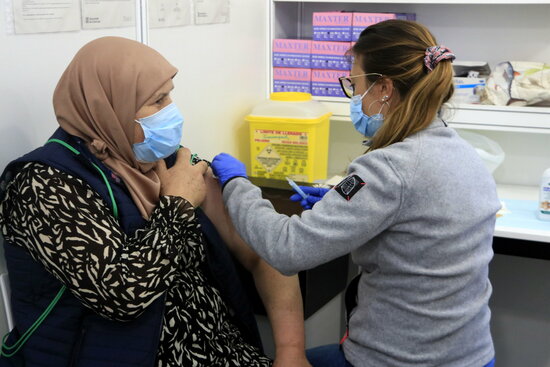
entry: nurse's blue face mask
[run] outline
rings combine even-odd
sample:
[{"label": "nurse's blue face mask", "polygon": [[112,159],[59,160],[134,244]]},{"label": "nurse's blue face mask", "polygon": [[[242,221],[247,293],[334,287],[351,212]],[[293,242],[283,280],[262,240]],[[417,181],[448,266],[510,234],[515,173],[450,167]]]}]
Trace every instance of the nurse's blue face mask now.
[{"label": "nurse's blue face mask", "polygon": [[171,103],[155,114],[135,120],[140,124],[144,132],[145,140],[142,142],[133,144],[133,150],[136,157],[139,161],[146,162],[155,162],[169,156],[179,148],[182,135],[183,118],[175,103]]},{"label": "nurse's blue face mask", "polygon": [[[375,135],[375,134],[382,124],[384,119],[383,115],[381,113],[383,105],[388,103],[386,95],[380,102],[381,106],[377,114],[371,116],[367,115],[370,111],[365,114],[362,109],[362,101],[371,89],[376,83],[378,79],[372,83],[368,89],[361,95],[355,95],[354,83],[352,81],[353,78],[376,76],[380,78],[384,76],[379,73],[366,73],[358,75],[346,77],[340,77],[339,81],[343,92],[346,97],[350,98],[350,117],[354,125],[355,129],[363,135],[371,137]],[[378,101],[374,101],[369,107],[369,110],[373,104]]]},{"label": "nurse's blue face mask", "polygon": [[[386,103],[385,98],[382,100],[380,110],[375,114],[370,116],[364,113],[362,107],[362,100],[374,86],[376,84],[376,80],[362,95],[355,95],[350,98],[350,117],[356,130],[365,136],[369,137],[373,137],[381,126],[384,120],[384,116],[381,113],[384,103]],[[369,106],[370,108],[376,101]]]}]

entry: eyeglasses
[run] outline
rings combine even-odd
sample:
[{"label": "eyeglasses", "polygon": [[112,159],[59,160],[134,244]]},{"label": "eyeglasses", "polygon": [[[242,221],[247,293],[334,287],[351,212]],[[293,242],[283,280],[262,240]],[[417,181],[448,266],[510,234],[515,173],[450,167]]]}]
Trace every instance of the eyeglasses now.
[{"label": "eyeglasses", "polygon": [[342,89],[346,97],[351,98],[354,96],[354,86],[352,82],[353,77],[354,78],[368,76],[374,76],[383,77],[383,75],[379,73],[365,73],[367,74],[355,75],[356,76],[340,77],[338,78]]}]

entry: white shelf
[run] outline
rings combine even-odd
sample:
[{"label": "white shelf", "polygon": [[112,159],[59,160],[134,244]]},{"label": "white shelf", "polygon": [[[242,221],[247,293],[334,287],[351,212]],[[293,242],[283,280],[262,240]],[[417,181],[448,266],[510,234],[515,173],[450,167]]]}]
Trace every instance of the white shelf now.
[{"label": "white shelf", "polygon": [[[499,225],[498,219],[495,228],[494,236],[497,237],[535,241],[550,244],[550,222],[545,226],[545,222],[536,222],[535,218],[535,224],[537,228],[530,228]],[[538,199],[538,187],[507,185],[498,185],[497,189],[499,197],[502,200],[508,199],[513,200],[524,200],[534,202],[533,207],[533,218],[536,208],[536,202]],[[547,226],[548,229],[540,229]],[[523,220],[524,218],[519,218]]]},{"label": "white shelf", "polygon": [[494,237],[506,238],[523,240],[534,241],[544,243],[550,245],[550,231],[531,230],[522,228],[507,227],[499,226],[497,225],[495,228]]},{"label": "white shelf", "polygon": [[[450,107],[448,111],[449,118],[447,120],[453,128],[459,128],[516,132],[550,134],[550,108],[546,107],[523,107],[461,104]],[[332,119],[338,121],[349,121],[349,99],[345,98],[323,97],[315,97],[313,98],[324,103],[333,114]]]},{"label": "white shelf", "polygon": [[538,200],[538,187],[534,186],[507,185],[506,185],[497,184],[497,191],[499,198],[503,199],[522,200]]},{"label": "white shelf", "polygon": [[523,107],[462,104],[451,108],[451,116],[449,121],[453,127],[461,128],[518,132],[550,134],[550,108],[546,107]]}]

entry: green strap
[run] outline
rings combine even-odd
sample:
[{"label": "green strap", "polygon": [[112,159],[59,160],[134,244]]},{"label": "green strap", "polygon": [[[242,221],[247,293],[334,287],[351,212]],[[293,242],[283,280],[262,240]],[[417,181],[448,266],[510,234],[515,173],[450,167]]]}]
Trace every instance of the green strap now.
[{"label": "green strap", "polygon": [[[56,305],[66,289],[66,285],[63,285],[46,309],[38,318],[12,346],[7,346],[6,341],[10,333],[9,331],[2,339],[2,344],[0,348],[0,356],[9,358],[16,354],[23,346],[36,330],[40,326]],[[102,177],[107,187],[113,208],[113,214],[118,220],[118,209],[111,186],[105,174],[97,164],[90,162]],[[62,145],[68,149],[76,155],[80,155],[80,152],[66,142],[59,139],[49,139],[46,143],[56,142]]]},{"label": "green strap", "polygon": [[[45,310],[39,317],[20,338],[14,345],[10,346],[6,345],[6,341],[10,333],[8,333],[3,337],[1,346],[0,355],[9,358],[16,354],[23,346],[30,337],[41,324],[50,313],[53,309],[65,291],[67,286],[63,285],[55,297]],[[11,350],[16,349],[13,351]]]},{"label": "green strap", "polygon": [[54,142],[58,143],[62,145],[73,152],[76,155],[80,155],[80,152],[73,147],[69,144],[62,140],[58,139],[49,139],[46,143]]},{"label": "green strap", "polygon": [[[110,184],[105,174],[97,164],[90,162],[94,167],[99,172],[103,179],[106,185],[112,204],[112,208],[114,217],[118,219],[118,209],[114,195]],[[69,144],[59,139],[49,139],[46,143],[54,142],[62,145],[71,151],[76,155],[80,155],[80,152],[73,147]]]}]

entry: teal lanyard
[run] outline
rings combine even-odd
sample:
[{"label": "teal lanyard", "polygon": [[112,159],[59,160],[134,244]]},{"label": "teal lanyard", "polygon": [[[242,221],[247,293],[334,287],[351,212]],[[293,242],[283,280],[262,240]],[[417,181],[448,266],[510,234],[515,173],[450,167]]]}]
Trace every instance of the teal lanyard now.
[{"label": "teal lanyard", "polygon": [[[9,358],[16,354],[23,346],[36,330],[40,326],[56,305],[66,289],[66,285],[63,285],[46,309],[38,318],[12,346],[7,346],[6,341],[10,333],[9,332],[3,337],[0,352],[0,356]],[[90,162],[98,171],[106,184],[112,203],[114,217],[118,219],[118,209],[111,186],[104,172],[100,168],[99,166],[92,162]],[[46,143],[54,142],[62,145],[68,149],[76,155],[81,153],[69,144],[59,139],[49,139]]]},{"label": "teal lanyard", "polygon": [[23,346],[50,313],[57,303],[63,294],[66,289],[66,285],[63,285],[55,297],[42,314],[38,318],[25,332],[16,343],[11,346],[6,345],[6,340],[10,334],[9,332],[3,337],[1,346],[0,355],[9,358],[16,354]]},{"label": "teal lanyard", "polygon": [[[118,219],[118,208],[114,196],[111,186],[105,174],[97,164],[90,162],[94,167],[100,174],[104,181],[107,187],[108,191],[112,204],[112,208],[114,217]],[[71,151],[76,155],[80,155],[80,152],[73,147],[69,144],[64,141],[57,139],[49,139],[46,143],[54,142],[62,145]]]}]

